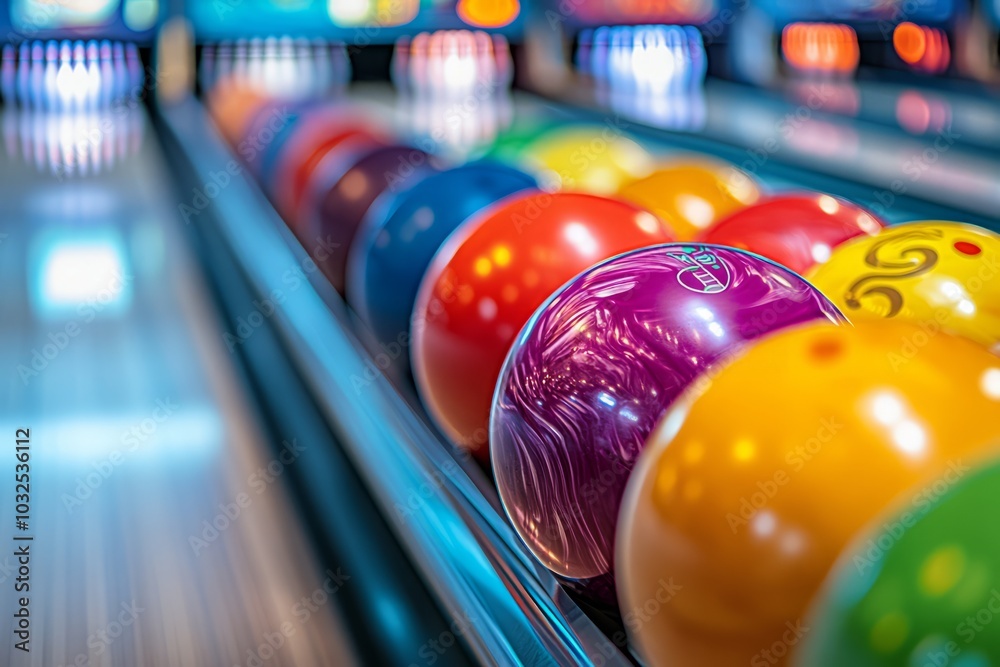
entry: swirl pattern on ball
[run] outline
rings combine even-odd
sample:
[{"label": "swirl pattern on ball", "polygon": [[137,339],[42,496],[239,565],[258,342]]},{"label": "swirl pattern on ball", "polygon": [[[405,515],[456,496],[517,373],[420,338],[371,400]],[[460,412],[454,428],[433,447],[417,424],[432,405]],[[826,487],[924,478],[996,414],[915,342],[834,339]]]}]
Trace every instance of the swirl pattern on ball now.
[{"label": "swirl pattern on ball", "polygon": [[491,416],[493,466],[504,507],[522,538],[545,565],[587,593],[590,580],[611,574],[614,533],[620,501],[628,477],[649,433],[666,407],[699,376],[740,349],[741,344],[776,329],[822,318],[838,323],[844,319],[837,309],[801,277],[770,261],[743,251],[715,246],[668,244],[627,253],[591,268],[564,287],[533,315],[511,350],[501,374]]}]

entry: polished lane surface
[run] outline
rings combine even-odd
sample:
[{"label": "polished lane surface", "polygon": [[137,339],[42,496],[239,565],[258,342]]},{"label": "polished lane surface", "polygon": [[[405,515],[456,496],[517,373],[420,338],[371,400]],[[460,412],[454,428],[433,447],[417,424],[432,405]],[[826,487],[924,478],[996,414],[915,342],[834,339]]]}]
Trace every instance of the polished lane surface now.
[{"label": "polished lane surface", "polygon": [[[0,615],[11,620],[22,594],[29,596],[30,654],[14,647],[19,640],[6,627],[0,638],[0,662],[14,667],[77,665],[348,665],[356,663],[337,614],[336,588],[350,585],[350,573],[313,558],[286,487],[288,469],[308,444],[285,432],[282,443],[269,443],[256,418],[234,362],[232,337],[209,301],[206,286],[183,236],[182,204],[172,190],[170,174],[142,107],[71,113],[3,109],[3,153],[0,164],[0,348],[0,480]],[[15,431],[30,428],[30,508],[27,531],[15,525]],[[13,549],[30,543],[30,592],[14,593],[18,565]]]}]

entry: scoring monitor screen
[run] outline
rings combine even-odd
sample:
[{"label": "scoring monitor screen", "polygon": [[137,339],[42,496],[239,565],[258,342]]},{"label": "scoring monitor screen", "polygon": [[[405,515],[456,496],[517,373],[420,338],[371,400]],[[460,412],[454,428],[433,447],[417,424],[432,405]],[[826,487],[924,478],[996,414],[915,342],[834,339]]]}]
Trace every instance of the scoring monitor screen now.
[{"label": "scoring monitor screen", "polygon": [[160,15],[161,0],[10,0],[9,13],[5,18],[10,24],[2,26],[25,38],[69,38],[104,37],[141,40],[142,33],[147,33],[155,26]]},{"label": "scoring monitor screen", "polygon": [[951,17],[955,10],[954,0],[759,0],[760,5],[781,22],[806,20],[817,21],[875,22],[882,21],[942,22]]},{"label": "scoring monitor screen", "polygon": [[19,30],[42,29],[58,29],[99,26],[112,22],[116,16],[121,0],[14,0],[11,4],[11,18],[13,26]]},{"label": "scoring monitor screen", "polygon": [[525,0],[201,0],[187,3],[187,13],[193,24],[198,38],[203,40],[288,34],[296,36],[316,36],[333,38],[360,45],[371,43],[391,43],[400,36],[441,29],[484,29],[502,32],[515,37],[523,19]]}]

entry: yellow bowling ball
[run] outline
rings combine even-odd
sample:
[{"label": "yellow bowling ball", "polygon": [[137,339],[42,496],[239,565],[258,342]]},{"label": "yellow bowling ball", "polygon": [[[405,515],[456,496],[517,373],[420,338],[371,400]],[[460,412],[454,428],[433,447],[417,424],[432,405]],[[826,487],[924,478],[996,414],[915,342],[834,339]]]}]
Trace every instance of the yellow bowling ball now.
[{"label": "yellow bowling ball", "polygon": [[547,132],[527,145],[522,156],[523,166],[536,173],[541,184],[549,189],[575,190],[601,195],[613,195],[625,182],[647,175],[652,167],[652,159],[648,152],[637,143],[623,135],[619,129],[608,126],[577,126],[561,128]]},{"label": "yellow bowling ball", "polygon": [[1000,360],[970,341],[943,333],[929,337],[912,324],[862,322],[854,326],[805,325],[764,339],[705,381],[701,393],[689,393],[668,410],[651,436],[628,483],[619,518],[615,564],[621,610],[629,636],[650,665],[660,667],[716,665],[784,665],[807,631],[807,608],[845,546],[873,519],[898,502],[913,503],[913,493],[969,469],[1000,442]]},{"label": "yellow bowling ball", "polygon": [[668,163],[647,176],[624,185],[618,192],[618,196],[650,211],[672,226],[679,240],[692,240],[717,221],[756,202],[760,196],[760,192],[752,177],[736,167],[722,162],[700,159],[695,161]]},{"label": "yellow bowling ball", "polygon": [[920,221],[888,227],[875,236],[860,237],[836,248],[827,263],[819,266],[809,276],[810,280],[836,304],[853,323],[862,320],[905,320],[919,325],[929,333],[943,330],[970,338],[1000,355],[1000,236],[983,228],[958,222]]}]

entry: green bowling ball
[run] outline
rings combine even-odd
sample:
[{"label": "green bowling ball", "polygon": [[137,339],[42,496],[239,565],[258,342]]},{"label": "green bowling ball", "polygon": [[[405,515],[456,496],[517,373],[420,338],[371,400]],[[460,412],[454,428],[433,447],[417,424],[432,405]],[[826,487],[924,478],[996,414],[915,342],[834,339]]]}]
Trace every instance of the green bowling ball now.
[{"label": "green bowling ball", "polygon": [[499,134],[497,138],[482,152],[482,157],[489,159],[505,162],[512,165],[518,165],[522,163],[524,153],[528,146],[541,136],[558,125],[554,122],[531,118],[516,121],[508,128]]},{"label": "green bowling ball", "polygon": [[1000,667],[1000,464],[994,462],[984,468],[974,470],[968,462],[955,461],[947,474],[912,490],[894,516],[879,521],[879,526],[845,552],[814,605],[806,624],[809,629],[794,662],[800,667]]}]

